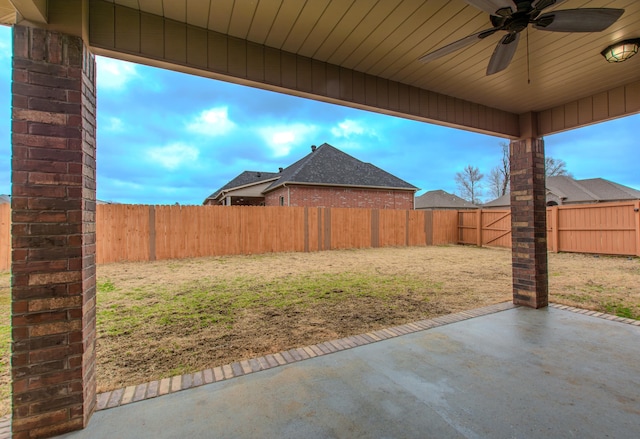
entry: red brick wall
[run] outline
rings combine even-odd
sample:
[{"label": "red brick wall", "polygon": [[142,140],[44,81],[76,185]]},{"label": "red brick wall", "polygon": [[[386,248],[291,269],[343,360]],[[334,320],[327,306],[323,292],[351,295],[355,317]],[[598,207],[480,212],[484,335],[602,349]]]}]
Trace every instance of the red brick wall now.
[{"label": "red brick wall", "polygon": [[13,30],[12,110],[12,398],[13,405],[12,430],[14,439],[52,436],[84,427],[95,407],[95,170],[95,61],[80,38],[35,28],[15,26]]},{"label": "red brick wall", "polygon": [[546,211],[545,164],[544,143],[543,139],[533,139],[513,140],[510,145],[510,162],[512,249],[513,300],[515,304],[538,308],[548,306],[548,279]]},{"label": "red brick wall", "polygon": [[324,207],[388,209],[409,210],[413,209],[414,192],[410,191],[349,188],[339,188],[316,186],[289,185],[269,192],[265,197],[266,206],[280,206],[280,197],[284,197],[284,204],[296,207]]}]

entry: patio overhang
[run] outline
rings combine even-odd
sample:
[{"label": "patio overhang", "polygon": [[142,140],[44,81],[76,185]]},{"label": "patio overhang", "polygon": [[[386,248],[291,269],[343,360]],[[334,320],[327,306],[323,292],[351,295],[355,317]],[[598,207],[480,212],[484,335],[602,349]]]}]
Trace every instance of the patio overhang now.
[{"label": "patio overhang", "polygon": [[[605,31],[594,33],[555,33],[529,29],[527,46],[521,44],[510,66],[500,73],[486,77],[485,69],[497,40],[489,38],[431,63],[417,61],[425,53],[489,26],[488,14],[460,1],[401,0],[354,7],[353,2],[328,1],[289,5],[278,2],[189,1],[69,0],[61,3],[41,0],[0,0],[1,22],[39,26],[82,37],[93,53],[198,75],[407,118],[515,139],[525,137],[520,121],[521,115],[532,112],[538,114],[535,131],[542,136],[640,112],[640,79],[636,59],[617,64],[608,64],[599,52],[614,42],[638,37],[640,3],[622,0],[610,2],[593,0],[574,5],[564,2],[556,9],[605,7],[625,9],[623,16]],[[14,14],[7,13],[15,5]]]},{"label": "patio overhang", "polygon": [[[427,64],[417,61],[424,54],[490,26],[489,15],[461,0],[391,0],[377,3],[345,0],[239,2],[231,0],[0,0],[0,23],[14,25],[12,125],[13,169],[12,177],[13,241],[12,289],[14,433],[46,436],[85,426],[95,407],[95,62],[97,54],[377,112],[511,139],[514,302],[537,308],[547,306],[547,278],[543,136],[640,112],[640,56],[619,64],[608,64],[599,53],[614,42],[640,37],[640,2],[629,0],[590,0],[561,2],[548,10],[578,8],[624,8],[623,16],[605,31],[592,33],[554,33],[528,28],[509,68],[488,77],[484,72],[498,38],[488,38]],[[490,0],[489,4],[500,5],[508,0]]]}]

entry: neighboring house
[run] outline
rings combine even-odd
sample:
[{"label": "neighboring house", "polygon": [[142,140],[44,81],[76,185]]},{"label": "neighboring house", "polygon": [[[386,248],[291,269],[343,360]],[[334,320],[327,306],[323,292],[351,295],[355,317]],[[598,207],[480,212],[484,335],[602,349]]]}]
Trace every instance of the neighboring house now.
[{"label": "neighboring house", "polygon": [[443,190],[435,190],[426,192],[422,195],[415,198],[415,210],[455,210],[478,209],[478,206],[463,199],[453,194],[451,194]]},{"label": "neighboring house", "polygon": [[[547,206],[574,204],[588,204],[593,203],[635,200],[640,199],[640,191],[602,178],[597,178],[578,180],[565,176],[553,176],[546,179],[546,193]],[[505,195],[481,206],[484,208],[510,208],[510,194]]]},{"label": "neighboring house", "polygon": [[312,146],[309,154],[278,173],[253,172],[245,171],[206,199],[204,204],[227,204],[220,201],[229,195],[236,196],[237,204],[244,204],[240,199],[238,190],[251,190],[254,203],[269,206],[343,207],[356,208],[397,209],[413,209],[414,195],[418,188],[369,163],[365,163],[325,143],[318,147]]},{"label": "neighboring house", "polygon": [[262,192],[265,189],[274,181],[280,177],[279,173],[264,172],[258,171],[244,171],[221,188],[209,196],[203,203],[205,205],[250,205],[257,206],[265,204],[265,198]]}]

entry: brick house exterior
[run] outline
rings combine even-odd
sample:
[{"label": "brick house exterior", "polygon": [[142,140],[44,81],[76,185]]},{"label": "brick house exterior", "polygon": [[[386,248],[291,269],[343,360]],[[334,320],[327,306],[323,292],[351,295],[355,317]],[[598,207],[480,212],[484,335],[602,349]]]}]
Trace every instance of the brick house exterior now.
[{"label": "brick house exterior", "polygon": [[378,189],[344,188],[315,186],[289,185],[270,192],[265,195],[265,206],[272,206],[286,205],[291,206],[357,208],[392,209],[409,210],[413,209],[413,192],[406,191]]},{"label": "brick house exterior", "polygon": [[205,199],[203,205],[255,205],[278,206],[357,208],[412,210],[414,206],[414,196],[418,188],[395,176],[369,163],[362,162],[326,143],[318,147],[312,145],[310,153],[287,168],[280,168],[280,173],[274,173],[255,171],[245,171]]}]

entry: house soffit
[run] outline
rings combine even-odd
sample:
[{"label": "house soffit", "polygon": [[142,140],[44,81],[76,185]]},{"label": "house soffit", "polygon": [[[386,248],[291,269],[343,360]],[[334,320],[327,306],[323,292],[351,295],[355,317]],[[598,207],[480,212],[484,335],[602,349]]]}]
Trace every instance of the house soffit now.
[{"label": "house soffit", "polygon": [[[580,8],[625,8],[623,16],[605,31],[592,33],[545,32],[531,27],[522,32],[520,43],[509,68],[490,76],[484,75],[488,61],[500,36],[494,35],[440,59],[426,63],[417,60],[426,53],[491,26],[488,14],[461,0],[386,0],[382,2],[359,2],[355,0],[322,0],[303,2],[268,1],[244,2],[228,0],[77,0],[66,3],[90,6],[85,26],[111,28],[114,35],[112,46],[90,42],[96,52],[117,57],[349,105],[401,116],[516,138],[520,128],[513,128],[515,117],[531,112],[540,113],[537,132],[543,135],[640,112],[640,55],[620,64],[608,64],[599,53],[607,46],[621,40],[640,37],[640,2],[633,0],[566,0],[544,11]],[[312,87],[285,81],[254,80],[249,73],[257,58],[245,56],[245,65],[234,66],[238,49],[265,59],[271,53],[279,53],[280,65],[271,67],[284,71],[296,70],[298,81],[304,69],[314,70],[317,64],[335,67],[341,88],[335,97],[316,95]],[[228,70],[217,72],[208,65],[197,68],[187,61],[188,55],[201,49],[188,41],[201,30],[225,37]],[[152,22],[162,26],[163,32],[155,37],[163,42],[163,52],[152,56],[135,49],[145,44],[144,37],[132,35],[130,22],[153,30]],[[25,11],[43,11],[41,0],[0,0],[0,18],[6,23],[9,9],[16,3]],[[46,8],[50,27],[63,27],[66,11],[60,2],[49,1]],[[118,10],[113,15],[96,13],[103,5]],[[308,75],[310,81],[324,80],[330,88],[329,77],[317,78]],[[349,82],[342,81],[340,75],[350,75]],[[481,124],[483,118],[500,119]],[[174,31],[185,38],[172,39]],[[263,66],[263,76],[269,73]]]}]

